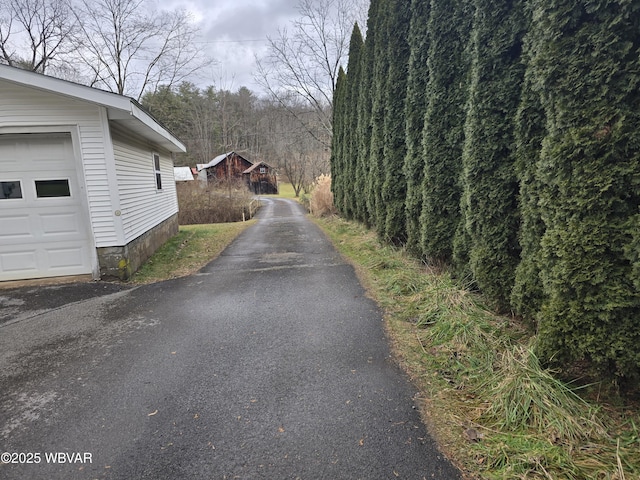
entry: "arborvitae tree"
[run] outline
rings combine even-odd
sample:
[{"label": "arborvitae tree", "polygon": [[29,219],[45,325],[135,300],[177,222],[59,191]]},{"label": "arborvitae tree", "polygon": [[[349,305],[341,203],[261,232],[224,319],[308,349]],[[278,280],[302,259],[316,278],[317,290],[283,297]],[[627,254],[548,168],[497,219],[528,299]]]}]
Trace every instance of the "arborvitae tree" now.
[{"label": "arborvitae tree", "polygon": [[374,27],[377,17],[376,13],[382,0],[372,0],[368,13],[367,32],[360,64],[360,87],[358,95],[358,116],[356,133],[358,150],[356,162],[355,195],[355,218],[370,226],[372,222],[372,215],[369,209],[369,185],[368,181],[370,166],[371,131],[372,97],[374,65],[375,56],[374,41],[376,34]]},{"label": "arborvitae tree", "polygon": [[347,82],[347,76],[340,66],[333,99],[332,143],[330,161],[332,182],[331,187],[332,192],[336,209],[342,214],[344,210],[346,189],[345,185],[345,127],[344,123],[345,119]]},{"label": "arborvitae tree", "polygon": [[545,296],[539,323],[539,352],[544,359],[561,365],[565,362],[585,359],[605,372],[617,375],[628,381],[640,381],[640,294],[634,281],[633,254],[633,238],[637,236],[637,218],[640,201],[640,70],[640,9],[637,2],[622,0],[579,1],[573,0],[535,0],[536,9],[531,30],[534,34],[535,55],[532,61],[535,68],[536,87],[540,93],[547,120],[547,133],[544,139],[538,169],[540,184],[539,203],[546,230],[541,241],[541,269]]},{"label": "arborvitae tree", "polygon": [[353,29],[350,42],[347,76],[347,88],[345,98],[345,105],[343,110],[344,120],[343,124],[345,145],[343,150],[344,166],[343,172],[344,176],[343,185],[345,196],[343,208],[343,214],[348,218],[354,218],[356,214],[356,198],[359,194],[356,189],[356,169],[358,150],[357,128],[358,116],[359,93],[361,86],[361,59],[364,46],[363,39],[357,22]]},{"label": "arborvitae tree", "polygon": [[420,220],[420,215],[422,208],[422,185],[424,169],[424,164],[422,144],[422,134],[424,126],[424,119],[427,102],[426,93],[426,88],[428,80],[428,72],[427,63],[429,46],[427,25],[429,20],[430,2],[422,0],[412,0],[411,7],[411,19],[408,40],[410,51],[407,79],[407,94],[405,103],[406,153],[404,164],[404,172],[406,183],[406,193],[405,208],[407,237],[406,246],[408,251],[416,255],[421,255],[420,240],[421,235]]},{"label": "arborvitae tree", "polygon": [[472,12],[470,2],[463,0],[432,0],[428,30],[429,34],[428,71],[429,79],[426,92],[428,101],[424,122],[423,143],[425,167],[423,177],[423,206],[420,218],[422,251],[424,256],[434,261],[449,261],[452,253],[452,242],[460,217],[460,189],[459,182],[462,148],[464,137],[465,106],[467,95],[468,56],[466,51],[469,35]]},{"label": "arborvitae tree", "polygon": [[375,17],[372,27],[375,31],[375,37],[373,43],[373,75],[371,88],[372,94],[371,125],[371,145],[369,155],[369,169],[367,183],[367,202],[371,223],[381,237],[384,233],[384,228],[386,209],[381,197],[384,172],[384,121],[385,115],[387,79],[389,66],[388,48],[389,38],[389,24],[388,20],[391,13],[389,0],[380,3],[375,12]]},{"label": "arborvitae tree", "polygon": [[519,222],[517,199],[518,185],[514,169],[514,120],[520,98],[524,67],[521,62],[522,40],[526,27],[522,0],[476,0],[471,39],[471,63],[469,97],[463,154],[461,210],[465,227],[469,236],[469,266],[475,281],[482,291],[502,309],[508,308],[515,270],[519,260],[519,247],[517,239]]},{"label": "arborvitae tree", "polygon": [[515,138],[516,142],[515,159],[515,169],[519,183],[519,204],[520,220],[519,243],[521,248],[520,261],[516,269],[514,285],[511,296],[511,304],[515,313],[522,316],[529,322],[534,322],[542,304],[543,292],[540,276],[540,241],[545,230],[538,204],[538,194],[541,187],[536,173],[543,139],[546,133],[546,120],[539,93],[534,90],[533,81],[533,66],[531,59],[533,49],[529,39],[531,32],[524,38],[523,61],[527,66],[524,77],[520,103],[515,121]]},{"label": "arborvitae tree", "polygon": [[407,90],[407,73],[410,51],[408,41],[408,34],[411,17],[411,0],[390,0],[389,5],[387,53],[390,62],[386,76],[385,99],[385,109],[383,135],[384,144],[383,148],[384,160],[383,179],[381,196],[384,219],[384,230],[383,237],[388,241],[398,245],[406,242],[405,211],[406,183],[403,168],[406,151],[405,120],[405,101]]},{"label": "arborvitae tree", "polygon": [[640,205],[638,208],[638,213],[628,222],[632,232],[632,237],[630,243],[627,245],[625,250],[628,258],[632,263],[633,267],[631,278],[637,292],[640,291]]}]

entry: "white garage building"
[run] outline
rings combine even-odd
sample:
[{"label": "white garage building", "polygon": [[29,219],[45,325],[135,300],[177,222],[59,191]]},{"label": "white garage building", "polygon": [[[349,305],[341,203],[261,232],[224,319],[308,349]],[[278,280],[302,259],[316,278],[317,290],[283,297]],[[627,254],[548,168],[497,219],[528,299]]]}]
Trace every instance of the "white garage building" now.
[{"label": "white garage building", "polygon": [[186,151],[185,146],[130,98],[7,66],[0,65],[0,281],[62,276],[89,275],[96,279],[106,275],[127,278],[168,238],[177,232],[177,201],[173,171],[173,153]]}]

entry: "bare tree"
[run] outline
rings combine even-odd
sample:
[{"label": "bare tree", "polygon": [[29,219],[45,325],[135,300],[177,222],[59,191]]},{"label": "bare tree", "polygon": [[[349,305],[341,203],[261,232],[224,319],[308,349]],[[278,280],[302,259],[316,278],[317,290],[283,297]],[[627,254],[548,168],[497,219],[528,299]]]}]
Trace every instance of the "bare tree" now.
[{"label": "bare tree", "polygon": [[186,10],[159,11],[153,10],[146,0],[81,0],[81,6],[75,10],[81,33],[77,38],[80,48],[79,53],[90,84],[121,94],[126,94],[139,99],[145,91],[162,85],[171,87],[194,75],[197,70],[210,64],[211,60],[203,56],[194,41],[197,31]]},{"label": "bare tree", "polygon": [[[306,192],[317,176],[323,173],[328,173],[329,169],[328,163],[329,157],[328,149],[314,138],[300,122],[300,117],[312,128],[315,115],[295,97],[291,97],[281,100],[286,103],[286,107],[276,100],[264,101],[260,108],[261,112],[261,120],[257,129],[262,137],[261,146],[261,156],[269,163],[277,167],[282,175],[292,184],[297,197],[302,190]],[[321,130],[322,126],[316,126],[316,130]]]},{"label": "bare tree", "polygon": [[63,68],[69,54],[73,52],[76,48],[73,42],[73,34],[76,27],[76,21],[66,0],[0,0],[0,62],[40,73],[44,73],[57,67]]},{"label": "bare tree", "polygon": [[[331,121],[332,103],[339,67],[343,64],[348,53],[349,41],[354,22],[361,15],[363,0],[300,0],[298,7],[301,16],[293,22],[291,32],[287,29],[280,29],[277,38],[268,38],[269,53],[264,59],[256,59],[258,66],[258,73],[256,79],[266,91],[293,115],[317,141],[329,147],[331,140]],[[292,93],[301,98],[315,115],[314,121],[310,122],[309,116],[289,107],[288,99]],[[322,125],[322,131],[317,130],[316,125]]]}]

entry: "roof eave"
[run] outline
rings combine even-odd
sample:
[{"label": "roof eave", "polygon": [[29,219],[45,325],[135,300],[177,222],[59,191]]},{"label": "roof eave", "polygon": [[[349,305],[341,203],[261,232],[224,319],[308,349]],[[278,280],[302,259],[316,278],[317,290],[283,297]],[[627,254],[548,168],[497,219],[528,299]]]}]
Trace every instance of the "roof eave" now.
[{"label": "roof eave", "polygon": [[142,109],[132,100],[130,103],[132,116],[148,127],[148,128],[168,141],[171,145],[164,145],[165,147],[174,146],[175,148],[167,148],[171,151],[182,153],[185,153],[187,150],[185,145],[170,132],[156,121],[153,117]]},{"label": "roof eave", "polygon": [[148,138],[173,152],[186,152],[186,146],[149,114],[144,111],[132,98],[82,85],[41,74],[4,65],[0,65],[0,78],[20,85],[100,105],[107,108],[109,120],[128,122],[129,118],[141,123],[144,127],[143,131],[138,130],[137,133]]}]

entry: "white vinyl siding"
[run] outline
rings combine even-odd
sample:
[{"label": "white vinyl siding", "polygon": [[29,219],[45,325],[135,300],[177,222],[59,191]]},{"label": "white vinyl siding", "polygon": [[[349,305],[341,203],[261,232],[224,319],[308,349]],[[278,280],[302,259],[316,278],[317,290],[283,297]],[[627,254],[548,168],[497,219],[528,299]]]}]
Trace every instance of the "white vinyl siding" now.
[{"label": "white vinyl siding", "polygon": [[94,239],[97,247],[116,245],[118,240],[114,215],[113,196],[109,189],[108,177],[104,146],[105,140],[101,114],[101,107],[88,103],[22,86],[14,86],[6,82],[0,82],[0,134],[3,128],[12,129],[23,127],[70,126],[77,126],[80,138],[79,150],[81,157],[78,166],[82,165],[84,178],[83,193],[86,185],[86,194]]},{"label": "white vinyl siding", "polygon": [[[173,163],[170,152],[160,150],[127,135],[123,132],[112,128],[112,134],[119,194],[121,214],[126,242],[130,241],[177,213],[178,209],[175,184],[173,177]],[[156,171],[154,167],[153,153],[160,154],[160,171],[162,178],[162,190],[157,190],[156,185]]]}]

